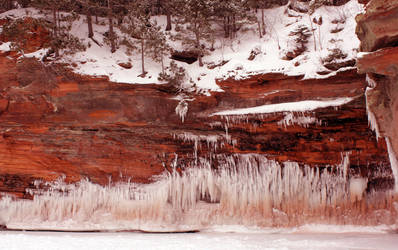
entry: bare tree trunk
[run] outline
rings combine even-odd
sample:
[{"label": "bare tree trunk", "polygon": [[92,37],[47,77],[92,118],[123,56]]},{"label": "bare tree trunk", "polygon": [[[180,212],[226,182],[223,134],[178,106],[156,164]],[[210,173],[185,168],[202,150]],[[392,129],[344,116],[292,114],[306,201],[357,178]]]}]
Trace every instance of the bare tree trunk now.
[{"label": "bare tree trunk", "polygon": [[27,8],[29,5],[31,1],[32,0],[22,0],[18,2],[22,5],[23,8]]},{"label": "bare tree trunk", "polygon": [[58,22],[58,29],[59,33],[61,30],[61,17],[60,12],[61,11],[57,10]]},{"label": "bare tree trunk", "polygon": [[52,11],[53,13],[53,37],[54,43],[53,41],[53,46],[52,46],[55,53],[55,57],[57,57],[59,56],[58,39],[57,20],[57,11],[55,7],[54,6]]},{"label": "bare tree trunk", "polygon": [[266,32],[265,31],[265,22],[264,18],[265,20],[264,15],[264,9],[261,9],[262,21],[262,33],[264,36]]},{"label": "bare tree trunk", "polygon": [[262,38],[262,34],[260,21],[257,19],[258,27],[259,34],[259,38]]},{"label": "bare tree trunk", "polygon": [[202,49],[200,43],[200,36],[198,28],[196,26],[196,22],[195,24],[195,34],[196,42],[196,46],[198,50],[198,56],[199,66],[202,67],[203,67],[202,54]]},{"label": "bare tree trunk", "polygon": [[115,36],[113,28],[112,10],[112,1],[110,0],[108,0],[108,11],[109,29],[109,37],[111,45],[111,53],[114,53],[116,50],[115,40]]},{"label": "bare tree trunk", "polygon": [[88,38],[92,38],[94,34],[93,33],[92,19],[91,10],[89,7],[87,10],[87,16],[88,32]]},{"label": "bare tree trunk", "polygon": [[167,20],[166,29],[164,30],[169,31],[172,29],[171,19],[171,15],[169,11],[167,10],[166,9],[166,14]]},{"label": "bare tree trunk", "polygon": [[228,38],[230,34],[229,33],[229,17],[224,17],[224,38]]},{"label": "bare tree trunk", "polygon": [[308,13],[309,22],[310,22],[311,31],[313,35],[314,45],[314,50],[317,51],[316,40],[315,33],[312,22],[311,17]]},{"label": "bare tree trunk", "polygon": [[161,12],[160,10],[162,9],[164,14],[166,15],[166,19],[167,21],[165,31],[170,31],[172,28],[172,24],[171,13],[169,9],[169,4],[167,0],[161,0],[163,1],[158,0],[157,2],[158,8],[159,6],[158,11],[160,14]]},{"label": "bare tree trunk", "polygon": [[3,0],[3,5],[5,10],[9,10],[12,9],[13,5],[12,2],[14,1],[10,0],[5,0],[4,2]]},{"label": "bare tree trunk", "polygon": [[162,73],[163,77],[165,75],[164,66],[164,59],[162,54],[161,56],[161,61]]},{"label": "bare tree trunk", "polygon": [[319,42],[320,50],[322,50],[321,35],[321,32],[320,27],[321,27],[318,23],[318,34],[319,32],[318,38]]},{"label": "bare tree trunk", "polygon": [[201,67],[203,67],[204,66],[202,58],[202,54],[201,53],[198,55],[199,65]]},{"label": "bare tree trunk", "polygon": [[141,38],[141,52],[142,68],[142,75],[144,78],[145,74],[144,61],[144,40],[145,39]]},{"label": "bare tree trunk", "polygon": [[237,30],[236,22],[236,18],[234,14],[232,17],[232,23],[233,33],[236,34]]},{"label": "bare tree trunk", "polygon": [[56,37],[57,37],[57,17],[56,10],[57,9],[53,8],[53,36]]}]

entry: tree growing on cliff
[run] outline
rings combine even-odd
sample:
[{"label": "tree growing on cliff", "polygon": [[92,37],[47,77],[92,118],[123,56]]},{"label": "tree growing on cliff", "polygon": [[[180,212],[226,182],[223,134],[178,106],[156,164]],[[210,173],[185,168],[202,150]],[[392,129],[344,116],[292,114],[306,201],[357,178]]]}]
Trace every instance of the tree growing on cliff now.
[{"label": "tree growing on cliff", "polygon": [[178,15],[179,22],[182,23],[180,33],[182,37],[184,45],[187,45],[197,52],[198,56],[199,66],[202,67],[203,65],[202,57],[207,53],[206,46],[203,42],[208,42],[213,43],[214,38],[213,35],[211,21],[211,17],[214,16],[214,6],[213,1],[209,0],[176,0],[175,4],[179,10]]},{"label": "tree growing on cliff", "polygon": [[[43,10],[46,13],[49,9],[52,22],[48,23],[42,22],[43,25],[47,25],[47,27],[51,30],[50,37],[51,38],[50,43],[51,48],[54,52],[56,57],[59,57],[60,50],[68,48],[68,53],[73,53],[77,51],[84,50],[85,48],[78,38],[74,36],[70,33],[72,26],[73,21],[74,21],[80,17],[74,11],[74,1],[70,0],[33,0],[32,2],[33,6]],[[61,14],[59,10],[65,10],[70,12]]]},{"label": "tree growing on cliff", "polygon": [[14,8],[14,1],[10,0],[0,0],[0,13],[4,11],[6,11]]},{"label": "tree growing on cliff", "polygon": [[[92,0],[78,0],[79,4],[81,4],[82,8],[82,12],[86,15],[86,18],[88,30],[88,38],[94,39],[94,35],[92,21],[93,10],[96,8],[98,3]],[[95,41],[96,40],[93,40],[97,43],[99,43]]]},{"label": "tree growing on cliff", "polygon": [[[120,30],[128,36],[124,40],[124,44],[130,49],[135,50],[139,50],[141,54],[141,59],[142,77],[146,76],[145,65],[145,57],[149,56],[156,61],[161,62],[162,66],[162,70],[164,73],[164,66],[163,59],[167,52],[168,48],[165,35],[155,21],[151,19],[150,10],[151,5],[149,1],[135,1],[129,3],[128,12],[125,22],[120,25]],[[139,41],[138,47],[135,42],[135,41]]]},{"label": "tree growing on cliff", "polygon": [[117,52],[116,51],[116,41],[117,37],[115,31],[114,33],[113,15],[113,0],[107,0],[107,12],[108,22],[109,28],[107,37],[106,37],[108,42],[109,42],[111,49],[111,53]]},{"label": "tree growing on cliff", "polygon": [[321,38],[321,34],[320,30],[322,23],[322,17],[317,17],[319,18],[314,17],[313,19],[311,18],[315,11],[315,10],[324,5],[330,2],[328,1],[330,0],[311,0],[309,4],[309,8],[307,13],[311,27],[311,29],[314,41],[314,50],[317,50],[317,41],[315,33],[315,29],[313,25],[313,23],[317,24],[318,26],[318,42],[320,49],[322,49]]},{"label": "tree growing on cliff", "polygon": [[214,5],[214,13],[216,18],[221,19],[222,26],[224,33],[224,37],[227,38],[233,38],[237,30],[237,26],[236,22],[240,15],[240,13],[241,13],[245,12],[241,10],[242,5],[242,1],[238,0],[231,0],[233,1],[226,0],[218,0]]},{"label": "tree growing on cliff", "polygon": [[175,11],[173,1],[171,0],[157,0],[158,4],[161,8],[166,16],[166,24],[165,31],[170,31],[172,28],[172,16]]},{"label": "tree growing on cliff", "polygon": [[23,19],[17,19],[3,25],[2,35],[3,35],[12,41],[11,48],[12,50],[17,51],[24,56],[24,50],[28,41],[26,34],[28,34],[29,33],[31,29],[31,25],[39,25],[40,20],[34,19],[32,19],[32,23],[27,22]]}]

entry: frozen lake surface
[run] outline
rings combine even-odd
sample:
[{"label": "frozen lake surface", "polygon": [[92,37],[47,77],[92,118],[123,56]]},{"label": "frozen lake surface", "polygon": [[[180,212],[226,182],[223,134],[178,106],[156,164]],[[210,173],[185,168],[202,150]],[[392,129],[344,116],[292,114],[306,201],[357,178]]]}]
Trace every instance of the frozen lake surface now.
[{"label": "frozen lake surface", "polygon": [[141,233],[77,233],[55,232],[12,232],[0,232],[0,249],[5,249],[9,250],[18,249],[41,249],[83,249],[87,250],[91,249],[95,250],[110,249],[114,250],[129,249],[238,249],[347,249],[398,249],[398,234],[392,233],[303,233],[298,232],[292,233],[237,233],[215,232],[161,234]]}]

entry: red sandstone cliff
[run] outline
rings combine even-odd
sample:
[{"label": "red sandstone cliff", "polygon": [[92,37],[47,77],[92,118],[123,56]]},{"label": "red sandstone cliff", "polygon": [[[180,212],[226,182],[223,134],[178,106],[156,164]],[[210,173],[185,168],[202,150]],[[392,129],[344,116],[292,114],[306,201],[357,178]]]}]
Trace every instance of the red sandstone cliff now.
[{"label": "red sandstone cliff", "polygon": [[[184,124],[174,110],[178,104],[172,88],[166,85],[130,85],[113,83],[104,78],[94,78],[75,75],[61,65],[46,65],[31,59],[17,60],[13,53],[3,53],[0,58],[0,192],[12,193],[22,197],[30,197],[24,190],[33,186],[34,179],[53,180],[62,175],[71,182],[86,178],[94,182],[106,184],[111,176],[113,181],[124,180],[131,177],[134,182],[150,183],[152,177],[170,169],[171,163],[178,154],[178,165],[182,166],[198,156],[208,156],[210,152],[217,154],[248,153],[262,154],[278,161],[294,161],[315,167],[325,167],[340,163],[343,153],[350,153],[350,174],[369,177],[368,188],[386,188],[392,185],[391,173],[384,141],[377,142],[374,134],[368,127],[364,94],[366,86],[365,76],[349,70],[325,80],[301,80],[302,76],[289,77],[282,74],[266,74],[239,81],[227,80],[217,82],[225,92],[214,93],[210,96],[194,95],[192,101],[188,101],[188,111]],[[307,113],[319,122],[305,126],[293,125],[285,127],[278,124],[287,114],[252,115],[228,119],[223,117],[210,115],[217,111],[276,103],[339,97],[354,97],[353,101],[338,108],[324,108]],[[217,136],[224,145],[214,149],[207,146],[205,136]]]},{"label": "red sandstone cliff", "polygon": [[375,118],[375,124],[381,136],[389,138],[394,152],[398,152],[398,60],[398,0],[381,1],[377,0],[372,0],[367,3],[365,12],[357,17],[357,34],[361,41],[361,50],[365,53],[358,59],[357,64],[359,73],[367,73],[369,85],[367,92],[368,109]]}]

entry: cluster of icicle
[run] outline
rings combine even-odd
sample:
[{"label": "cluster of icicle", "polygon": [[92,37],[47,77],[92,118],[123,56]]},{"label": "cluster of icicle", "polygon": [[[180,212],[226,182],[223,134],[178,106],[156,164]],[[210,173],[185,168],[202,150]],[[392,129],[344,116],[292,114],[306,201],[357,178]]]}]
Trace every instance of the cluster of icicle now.
[{"label": "cluster of icicle", "polygon": [[315,125],[321,126],[323,122],[319,120],[315,117],[306,115],[305,113],[299,113],[295,115],[293,112],[286,112],[285,116],[282,120],[277,123],[278,125],[286,128],[289,126],[298,125],[307,128],[312,124],[317,124]]},{"label": "cluster of icicle", "polygon": [[366,101],[366,108],[368,119],[369,124],[371,129],[376,133],[376,139],[378,140],[380,137],[380,135],[378,123],[374,114],[369,106],[368,97],[368,93],[374,89],[377,85],[377,83],[367,75],[366,76],[366,80],[368,84],[368,88],[367,86],[365,93]]},{"label": "cluster of icicle", "polygon": [[187,115],[188,109],[188,104],[186,100],[181,100],[178,104],[175,109],[176,114],[180,117],[181,121],[184,123],[186,115]]},{"label": "cluster of icicle", "polygon": [[[319,120],[315,117],[307,114],[311,112],[283,112],[284,118],[276,123],[282,127],[286,128],[290,126],[296,126],[294,125],[300,126],[306,128],[313,124],[319,126],[325,125]],[[241,115],[225,115],[220,117],[225,121],[224,125],[226,132],[231,124],[237,124],[244,123],[249,124],[249,120],[253,118],[258,119],[265,119],[271,116],[269,114],[245,114]],[[250,124],[255,128],[256,128],[256,124]]]},{"label": "cluster of icicle", "polygon": [[116,230],[172,230],[199,229],[216,225],[235,224],[257,226],[293,226],[311,222],[341,224],[361,224],[372,225],[380,223],[389,224],[394,223],[396,212],[393,208],[393,199],[388,193],[378,194],[368,194],[365,190],[368,180],[361,178],[350,178],[348,173],[349,159],[347,154],[340,165],[322,169],[303,166],[293,162],[278,163],[258,154],[224,156],[219,159],[218,169],[213,169],[209,160],[200,158],[195,167],[188,168],[181,174],[177,172],[167,173],[158,181],[152,184],[140,185],[127,182],[104,186],[97,185],[84,180],[76,184],[67,184],[60,180],[49,184],[49,189],[31,191],[34,195],[33,200],[15,200],[10,197],[3,197],[0,201],[0,222],[11,228],[101,229]]},{"label": "cluster of icicle", "polygon": [[[368,84],[368,88],[367,86],[365,93],[366,101],[366,109],[370,128],[376,133],[376,136],[377,140],[381,137],[378,123],[374,113],[371,111],[371,107],[369,105],[368,98],[369,92],[371,92],[377,85],[376,81],[374,81],[367,73],[366,78],[366,80]],[[385,137],[389,156],[389,158],[394,179],[395,181],[394,189],[398,194],[398,163],[397,159],[398,159],[396,154],[394,151],[389,138],[387,136]]]},{"label": "cluster of icicle", "polygon": [[230,135],[226,132],[226,134],[222,134],[218,135],[217,134],[211,135],[205,135],[195,134],[188,132],[184,132],[180,134],[173,134],[173,138],[176,139],[186,142],[193,143],[193,150],[194,158],[198,160],[198,149],[202,148],[202,144],[205,144],[210,151],[211,152],[215,152],[219,149],[224,147],[227,144],[235,146],[237,142],[236,139],[232,139]]}]

